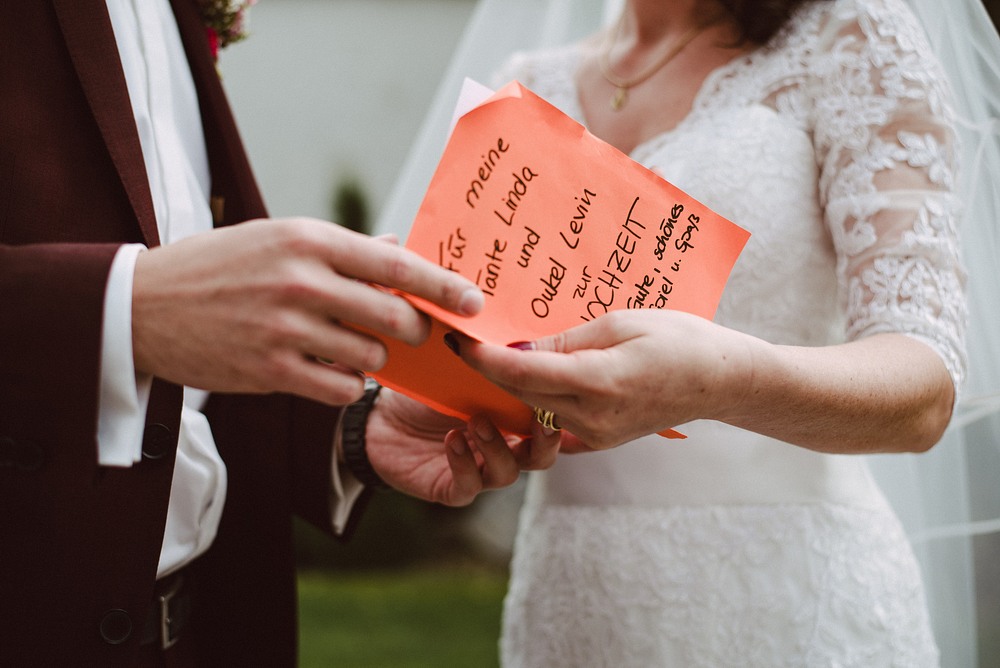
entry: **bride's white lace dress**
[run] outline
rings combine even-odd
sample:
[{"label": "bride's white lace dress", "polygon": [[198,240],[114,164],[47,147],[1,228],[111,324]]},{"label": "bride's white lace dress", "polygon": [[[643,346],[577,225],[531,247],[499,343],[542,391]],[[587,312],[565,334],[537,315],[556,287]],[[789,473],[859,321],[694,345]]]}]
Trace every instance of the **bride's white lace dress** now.
[{"label": "bride's white lace dress", "polygon": [[[612,451],[561,458],[551,470],[531,474],[516,545],[501,644],[504,666],[684,666],[931,666],[938,661],[917,564],[900,525],[875,484],[863,456],[819,454],[713,421],[684,424],[685,441],[647,437]],[[962,273],[957,256],[954,156],[947,88],[917,24],[901,0],[834,0],[806,5],[772,45],[716,70],[703,85],[690,114],[676,129],[646,141],[631,155],[753,234],[726,287],[716,321],[780,344],[822,346],[881,332],[903,332],[933,346],[958,384],[964,374]],[[574,76],[582,51],[571,47],[515,57],[499,78],[518,80],[582,122]]]}]

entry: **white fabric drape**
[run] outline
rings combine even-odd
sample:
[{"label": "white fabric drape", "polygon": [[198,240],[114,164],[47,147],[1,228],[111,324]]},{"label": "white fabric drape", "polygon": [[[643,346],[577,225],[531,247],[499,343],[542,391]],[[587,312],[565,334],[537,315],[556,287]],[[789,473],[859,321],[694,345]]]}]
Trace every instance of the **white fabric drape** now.
[{"label": "white fabric drape", "polygon": [[[970,321],[967,332],[968,372],[950,427],[941,442],[927,454],[919,456],[880,456],[872,467],[908,531],[923,568],[932,615],[946,665],[977,666],[975,601],[976,567],[972,550],[975,535],[1000,533],[1000,314],[997,310],[1000,278],[995,266],[1000,255],[1000,192],[993,182],[1000,173],[1000,119],[1000,39],[980,0],[959,0],[943,3],[932,0],[907,0],[921,22],[953,85],[962,151],[959,192],[966,208],[961,224],[963,258],[968,272],[967,295]],[[990,568],[996,557],[978,563],[979,568]]]}]

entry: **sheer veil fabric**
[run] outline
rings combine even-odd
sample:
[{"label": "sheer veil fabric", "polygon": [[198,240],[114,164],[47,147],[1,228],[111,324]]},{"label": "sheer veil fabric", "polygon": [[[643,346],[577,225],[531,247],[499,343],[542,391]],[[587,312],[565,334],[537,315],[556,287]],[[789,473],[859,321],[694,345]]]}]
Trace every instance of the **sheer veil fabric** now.
[{"label": "sheer veil fabric", "polygon": [[[980,0],[906,0],[926,29],[934,50],[952,82],[962,153],[959,190],[966,205],[961,225],[970,319],[967,340],[969,356],[968,376],[956,406],[952,423],[941,442],[927,454],[872,456],[872,468],[905,527],[922,566],[931,612],[944,666],[976,666],[976,568],[972,548],[976,535],[1000,535],[1000,313],[996,309],[1000,278],[995,266],[1000,256],[1000,189],[993,183],[1000,171],[1000,39]],[[622,0],[480,0],[460,41],[393,192],[377,222],[378,233],[394,232],[404,239],[445,144],[455,100],[465,76],[489,84],[494,72],[513,51],[565,44],[589,34],[613,20],[621,10]]]},{"label": "sheer veil fabric", "polygon": [[[996,308],[1000,277],[994,266],[1000,250],[1000,191],[994,183],[1000,169],[1000,38],[980,0],[957,0],[945,4],[930,0],[906,0],[926,30],[931,43],[952,84],[962,152],[958,186],[965,208],[961,226],[963,257],[968,274],[969,327],[967,331],[968,375],[957,402],[951,425],[940,443],[925,455],[883,456],[873,458],[873,469],[907,529],[923,568],[931,612],[945,665],[976,666],[976,569],[995,568],[996,554],[975,561],[972,549],[976,536],[988,536],[994,546],[1000,533],[1000,360],[1000,313]],[[979,582],[989,577],[980,572]]]}]

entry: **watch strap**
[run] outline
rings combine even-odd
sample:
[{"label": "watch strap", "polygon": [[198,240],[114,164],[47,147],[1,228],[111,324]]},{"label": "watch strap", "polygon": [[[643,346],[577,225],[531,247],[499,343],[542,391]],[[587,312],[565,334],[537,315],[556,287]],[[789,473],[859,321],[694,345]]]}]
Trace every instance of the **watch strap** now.
[{"label": "watch strap", "polygon": [[385,490],[391,489],[373,468],[367,454],[366,432],[368,418],[379,396],[382,386],[374,381],[368,380],[363,397],[357,401],[345,407],[342,418],[341,445],[344,463],[353,476],[366,487]]}]

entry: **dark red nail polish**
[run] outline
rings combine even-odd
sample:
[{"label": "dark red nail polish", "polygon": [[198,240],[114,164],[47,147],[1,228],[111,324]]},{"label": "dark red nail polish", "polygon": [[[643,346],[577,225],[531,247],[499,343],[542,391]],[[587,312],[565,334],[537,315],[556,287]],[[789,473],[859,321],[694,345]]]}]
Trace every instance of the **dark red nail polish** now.
[{"label": "dark red nail polish", "polygon": [[534,350],[535,346],[534,342],[526,341],[528,342],[515,342],[508,344],[507,348],[508,347],[520,350]]}]

